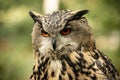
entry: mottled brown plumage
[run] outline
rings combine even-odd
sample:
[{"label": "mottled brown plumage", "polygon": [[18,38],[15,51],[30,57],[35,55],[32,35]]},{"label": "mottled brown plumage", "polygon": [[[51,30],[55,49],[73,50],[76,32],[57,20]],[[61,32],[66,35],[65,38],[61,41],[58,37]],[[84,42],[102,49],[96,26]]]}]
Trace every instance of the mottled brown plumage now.
[{"label": "mottled brown plumage", "polygon": [[97,49],[95,45],[95,41],[93,35],[91,27],[88,24],[87,19],[82,16],[88,12],[88,10],[77,11],[63,10],[61,11],[55,11],[49,14],[43,15],[41,15],[35,12],[30,11],[30,15],[33,19],[35,22],[33,29],[32,36],[32,42],[34,50],[35,56],[35,64],[33,68],[33,73],[30,78],[30,80],[120,80],[119,75],[119,74],[114,66],[111,62],[111,60]]}]

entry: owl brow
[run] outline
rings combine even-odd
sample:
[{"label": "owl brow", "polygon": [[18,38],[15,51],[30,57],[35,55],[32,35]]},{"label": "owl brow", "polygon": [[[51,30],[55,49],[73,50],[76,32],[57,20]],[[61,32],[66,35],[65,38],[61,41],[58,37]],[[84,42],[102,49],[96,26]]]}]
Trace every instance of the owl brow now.
[{"label": "owl brow", "polygon": [[38,23],[40,22],[37,23],[40,25],[40,31],[43,30],[45,31],[43,27],[42,23]]},{"label": "owl brow", "polygon": [[70,26],[69,22],[68,20],[64,26],[64,28],[68,28],[68,26]]},{"label": "owl brow", "polygon": [[48,32],[44,30],[43,26],[42,25],[40,31],[42,31],[42,30],[48,33]]},{"label": "owl brow", "polygon": [[42,30],[48,33],[46,30],[45,31],[42,24],[41,27],[40,31],[42,31]]}]

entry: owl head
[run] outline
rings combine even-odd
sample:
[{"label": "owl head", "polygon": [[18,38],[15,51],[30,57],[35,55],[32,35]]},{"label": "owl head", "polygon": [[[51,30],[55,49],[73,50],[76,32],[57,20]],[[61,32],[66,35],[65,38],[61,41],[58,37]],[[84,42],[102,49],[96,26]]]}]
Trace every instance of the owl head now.
[{"label": "owl head", "polygon": [[88,13],[88,10],[73,11],[67,10],[62,10],[60,11],[55,11],[51,13],[43,15],[40,14],[32,11],[29,12],[30,16],[31,16],[35,23],[33,27],[32,38],[32,43],[34,47],[34,49],[39,51],[42,56],[48,55],[52,55],[54,54],[58,56],[65,55],[63,54],[68,54],[73,51],[80,50],[89,50],[93,48],[94,46],[94,41],[91,28],[88,24],[87,19],[84,17],[82,16]]}]

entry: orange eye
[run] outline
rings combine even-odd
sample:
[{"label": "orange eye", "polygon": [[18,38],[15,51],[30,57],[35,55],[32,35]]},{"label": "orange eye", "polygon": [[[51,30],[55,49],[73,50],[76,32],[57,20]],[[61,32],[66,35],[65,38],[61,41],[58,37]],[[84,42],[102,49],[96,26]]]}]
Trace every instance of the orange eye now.
[{"label": "orange eye", "polygon": [[46,31],[42,30],[41,33],[44,37],[46,37],[50,36]]},{"label": "orange eye", "polygon": [[59,32],[63,35],[67,35],[70,34],[71,30],[71,28],[66,28],[62,30]]}]

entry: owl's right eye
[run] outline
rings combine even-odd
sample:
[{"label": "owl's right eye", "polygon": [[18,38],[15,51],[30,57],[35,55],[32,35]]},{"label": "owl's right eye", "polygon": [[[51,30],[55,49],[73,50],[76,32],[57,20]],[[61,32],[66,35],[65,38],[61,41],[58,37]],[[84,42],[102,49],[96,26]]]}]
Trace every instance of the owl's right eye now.
[{"label": "owl's right eye", "polygon": [[41,34],[45,37],[49,37],[50,36],[49,33],[45,32],[47,31],[41,30]]}]

